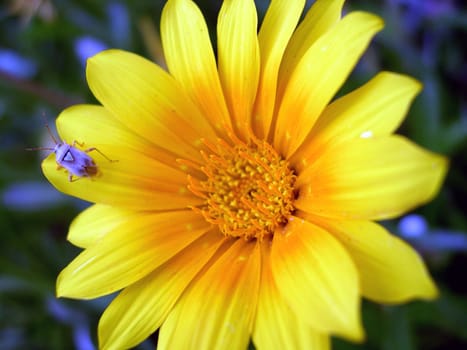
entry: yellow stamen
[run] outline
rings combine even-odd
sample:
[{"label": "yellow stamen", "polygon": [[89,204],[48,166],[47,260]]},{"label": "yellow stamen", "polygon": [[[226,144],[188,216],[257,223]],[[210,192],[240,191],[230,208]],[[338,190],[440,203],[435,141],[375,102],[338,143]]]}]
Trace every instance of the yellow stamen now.
[{"label": "yellow stamen", "polygon": [[196,195],[206,200],[204,205],[193,209],[203,215],[207,221],[218,225],[223,234],[234,237],[242,237],[246,239],[262,239],[266,236],[273,234],[275,229],[287,223],[287,219],[294,210],[293,204],[294,196],[293,187],[296,177],[286,161],[282,159],[266,141],[253,140],[248,145],[238,140],[233,147],[221,139],[215,144],[204,141],[206,146],[212,153],[201,152],[206,163],[200,168],[207,178],[203,181],[199,181],[189,178],[188,188]]}]

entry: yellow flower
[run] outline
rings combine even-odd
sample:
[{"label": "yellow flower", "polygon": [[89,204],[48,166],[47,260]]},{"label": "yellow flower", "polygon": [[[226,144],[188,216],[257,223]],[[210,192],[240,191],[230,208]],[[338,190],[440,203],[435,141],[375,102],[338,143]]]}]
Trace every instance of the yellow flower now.
[{"label": "yellow flower", "polygon": [[318,0],[297,27],[305,0],[273,0],[257,34],[257,14],[253,0],[225,0],[217,24],[217,63],[202,14],[191,0],[168,0],[162,15],[161,35],[169,73],[137,55],[117,50],[102,52],[88,61],[87,77],[90,88],[102,106],[78,105],[65,110],[57,120],[58,133],[68,144],[76,140],[119,162],[110,162],[97,153],[92,156],[99,169],[98,176],[70,182],[64,170],[57,170],[53,154],[42,163],[45,175],[59,190],[95,203],[72,222],[68,239],[85,250],[61,272],[57,284],[57,296],[90,299],[122,290],[105,311],[99,323],[99,341],[102,348],[131,348],[159,328],[159,349],[245,349],[251,337],[257,349],[329,349],[329,335],[334,334],[361,341],[360,297],[383,303],[396,303],[415,298],[433,299],[438,293],[416,251],[372,221],[392,218],[430,200],[437,193],[447,168],[447,161],[392,133],[400,124],[421,84],[406,76],[384,72],[349,94],[330,102],[373,37],[384,26],[378,16],[358,11],[341,18],[342,0]]}]

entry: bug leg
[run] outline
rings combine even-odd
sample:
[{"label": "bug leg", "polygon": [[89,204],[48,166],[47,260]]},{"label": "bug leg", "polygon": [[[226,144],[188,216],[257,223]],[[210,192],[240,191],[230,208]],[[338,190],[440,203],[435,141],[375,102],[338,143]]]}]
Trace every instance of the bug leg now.
[{"label": "bug leg", "polygon": [[[95,147],[91,147],[84,150],[84,152],[88,153],[92,151],[96,151],[100,154],[106,159],[110,162],[116,162],[119,160],[113,160],[106,156],[105,154]],[[84,142],[79,142],[76,140],[74,140],[72,144],[72,147],[75,147],[76,144],[80,146],[80,147],[84,147]]]},{"label": "bug leg", "polygon": [[100,154],[106,159],[110,162],[116,162],[119,160],[113,160],[108,157],[98,149],[94,147],[90,147],[92,148],[89,148],[85,150],[83,150],[87,153],[91,152],[92,151],[96,151]]},{"label": "bug leg", "polygon": [[74,140],[72,144],[72,147],[75,147],[77,143],[80,147],[82,147],[84,146],[84,142],[81,143],[75,140]]},{"label": "bug leg", "polygon": [[73,178],[73,175],[71,174],[69,174],[69,181],[71,182],[75,182],[80,180],[88,176],[85,176],[81,177],[77,176]]}]

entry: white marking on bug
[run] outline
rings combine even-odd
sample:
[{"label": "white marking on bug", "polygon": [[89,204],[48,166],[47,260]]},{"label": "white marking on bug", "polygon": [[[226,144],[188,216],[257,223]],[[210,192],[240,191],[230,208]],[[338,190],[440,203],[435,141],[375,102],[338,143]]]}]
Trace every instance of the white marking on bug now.
[{"label": "white marking on bug", "polygon": [[[98,174],[98,168],[93,158],[87,153],[94,151],[98,152],[102,156],[110,162],[115,162],[118,160],[112,160],[99,150],[97,148],[93,147],[82,150],[75,146],[78,145],[83,148],[85,143],[81,143],[75,140],[71,145],[64,141],[58,142],[52,133],[48,124],[45,120],[45,126],[50,136],[55,144],[55,147],[47,147],[25,148],[29,151],[40,150],[51,150],[56,156],[57,169],[64,168],[68,173],[68,177],[70,182],[76,181],[84,177],[92,178]],[[73,176],[77,177],[74,180]]]}]

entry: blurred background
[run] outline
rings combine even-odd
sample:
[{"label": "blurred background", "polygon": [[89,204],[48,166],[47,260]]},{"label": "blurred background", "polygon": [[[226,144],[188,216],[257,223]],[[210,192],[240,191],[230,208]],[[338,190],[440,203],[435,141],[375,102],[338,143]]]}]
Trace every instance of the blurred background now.
[{"label": "blurred background", "polygon": [[[44,127],[44,119],[48,119],[52,128],[56,117],[65,107],[82,102],[95,103],[85,81],[85,59],[104,49],[113,47],[132,51],[162,63],[162,57],[158,31],[160,15],[164,1],[152,0],[128,1],[106,0],[1,0],[0,5],[0,349],[66,349],[89,350],[95,348],[98,318],[112,297],[89,301],[56,299],[54,295],[55,279],[59,273],[80,251],[66,241],[67,229],[72,219],[89,204],[59,193],[47,182],[40,171],[40,163],[45,153],[24,151],[28,147],[49,145],[51,141]],[[452,160],[444,188],[433,202],[399,219],[384,223],[393,232],[409,242],[422,254],[442,293],[439,299],[431,303],[418,301],[399,306],[382,306],[364,301],[363,318],[367,334],[367,343],[357,345],[334,339],[334,349],[382,349],[386,350],[443,349],[467,349],[467,69],[467,3],[463,0],[387,0],[371,1],[348,0],[344,11],[367,10],[380,15],[385,21],[387,27],[374,40],[341,93],[357,87],[381,70],[389,70],[412,75],[424,83],[424,90],[417,98],[405,122],[399,131],[428,149],[445,154]],[[197,1],[205,15],[213,34],[220,0]],[[137,349],[153,349],[157,339],[156,333]],[[260,19],[264,14],[269,2],[257,0]]]}]

